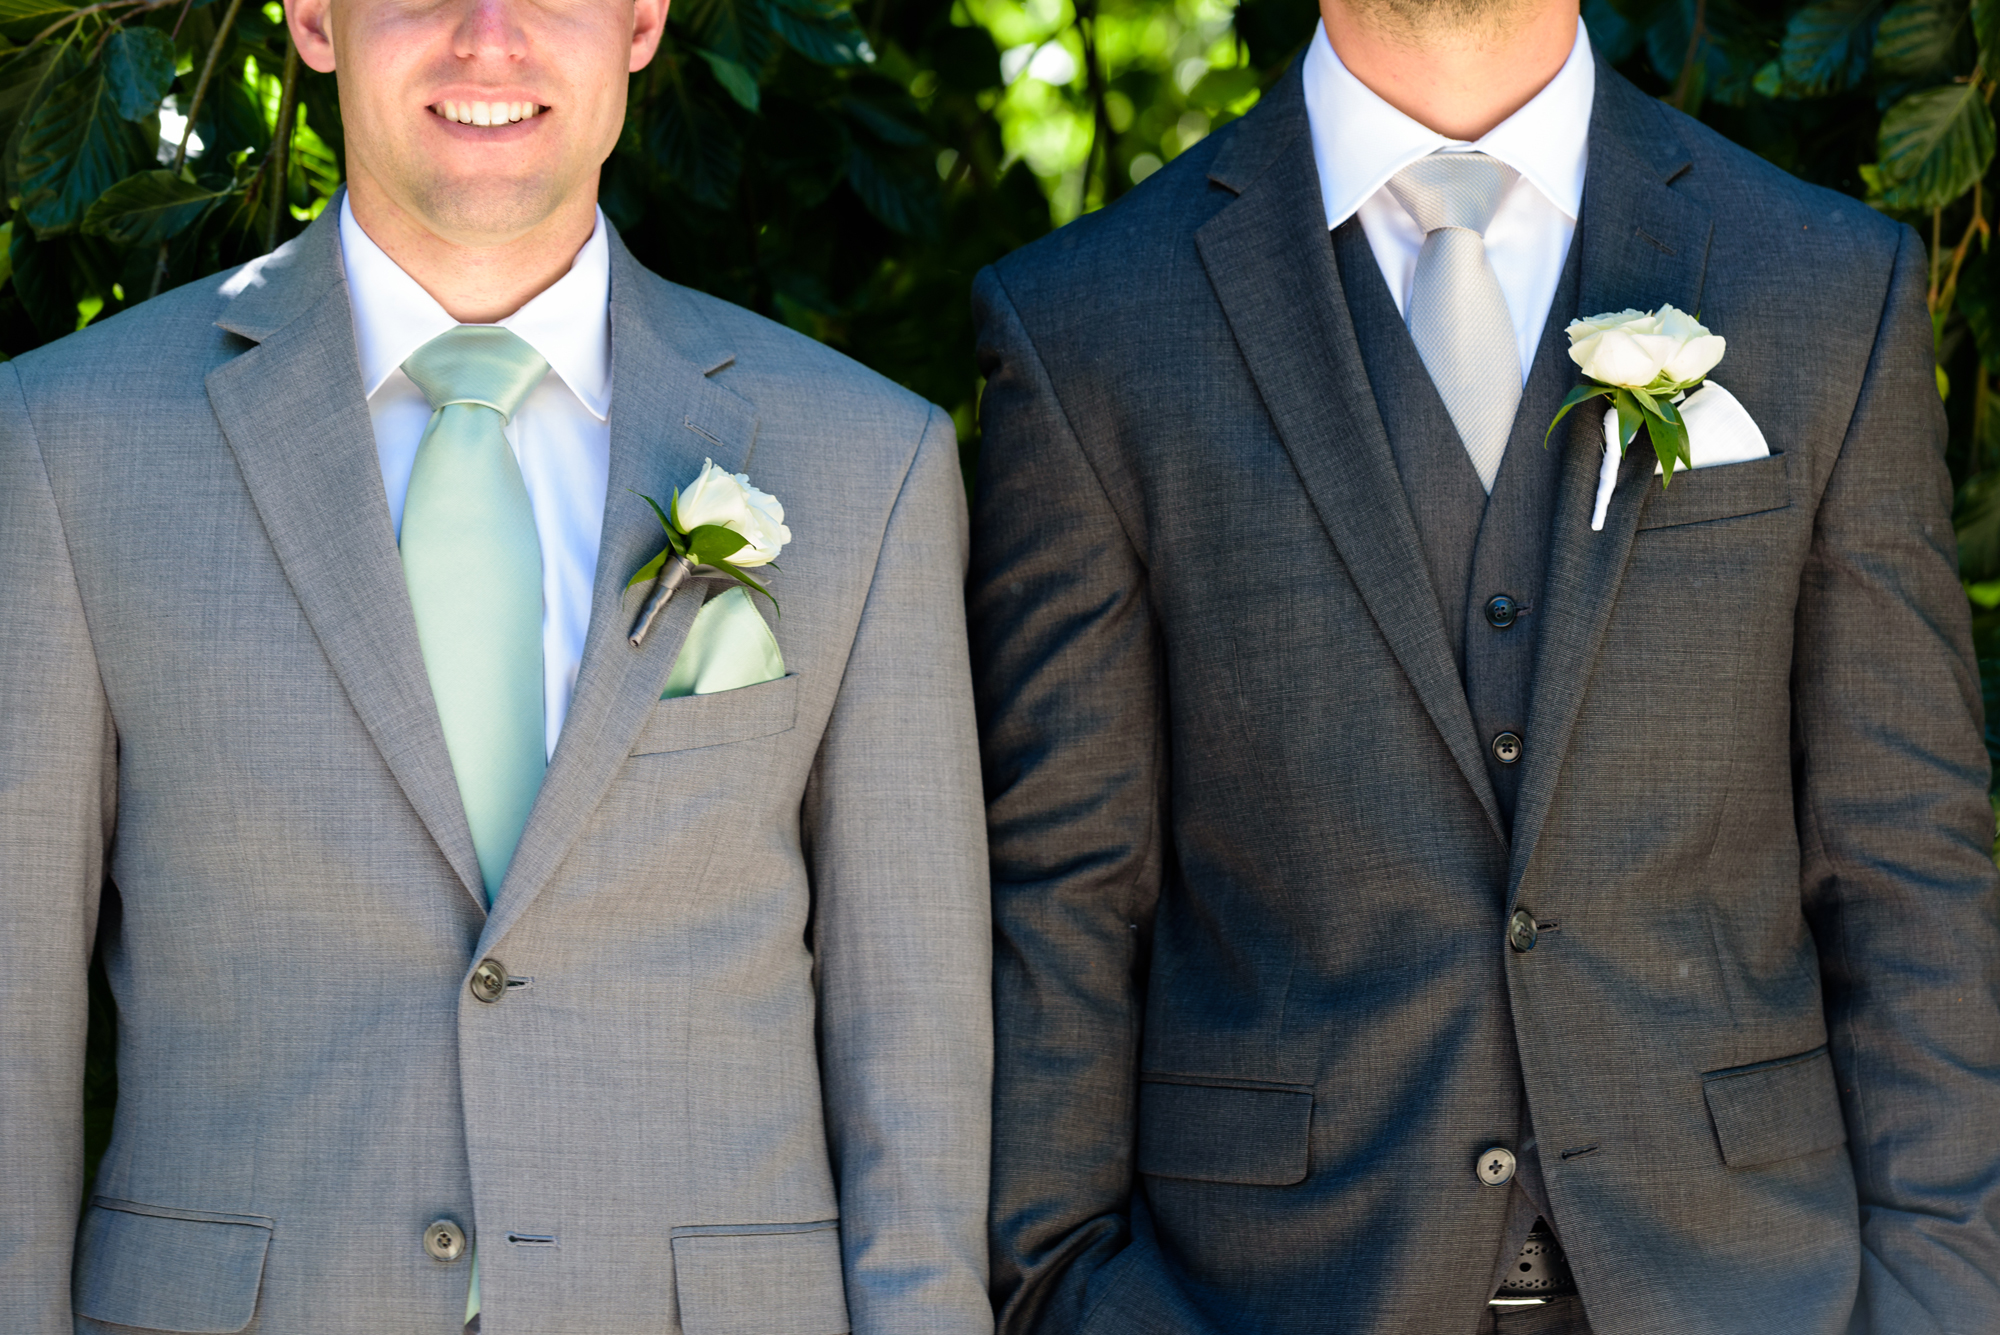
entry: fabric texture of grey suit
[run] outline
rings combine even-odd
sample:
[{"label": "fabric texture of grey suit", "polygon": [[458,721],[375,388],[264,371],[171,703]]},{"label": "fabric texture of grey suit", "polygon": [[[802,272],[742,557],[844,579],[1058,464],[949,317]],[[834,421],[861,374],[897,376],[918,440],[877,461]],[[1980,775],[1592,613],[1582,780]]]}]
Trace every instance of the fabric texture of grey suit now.
[{"label": "fabric texture of grey suit", "polygon": [[[1560,461],[1517,803],[1508,833],[1440,610],[1463,592],[1434,589],[1329,245],[1296,68],[1249,115],[1193,147],[1119,203],[1007,258],[976,282],[986,415],[969,593],[995,875],[997,1038],[993,1250],[1004,1332],[1468,1332],[1482,1320],[1509,1198],[1474,1177],[1483,1147],[1513,1144],[1530,1107],[1549,1199],[1597,1335],[1980,1333],[2000,1329],[2000,935],[1977,677],[1955,562],[1920,242],[1858,203],[1797,182],[1632,88],[1600,62],[1580,229],[1579,310],[1678,305],[1730,340],[1716,375],[1762,426],[1772,457],[1656,481],[1645,448],[1626,458],[1602,533],[1591,531],[1600,414],[1574,413],[1550,444]],[[1505,941],[1514,910],[1550,925],[1528,952]]]},{"label": "fabric texture of grey suit", "polygon": [[[0,1200],[0,1328],[12,1335],[132,1329],[296,1335],[453,1335],[465,1306],[468,1267],[426,1255],[424,1226],[451,1217],[477,1239],[486,1333],[980,1332],[992,1324],[985,1289],[990,1020],[988,902],[970,684],[961,626],[964,506],[952,425],[942,413],[807,339],[648,274],[613,240],[610,488],[588,638],[570,712],[527,829],[490,913],[423,668],[381,484],[330,211],[296,241],[242,271],[181,289],[0,369]],[[625,639],[646,593],[623,584],[664,542],[643,499],[690,481],[710,456],[781,499],[794,536],[774,577],[787,677],[734,691],[662,701],[661,689],[708,585],[677,594],[638,650]],[[80,1225],[80,1086],[87,963],[99,938],[120,1009],[120,1096],[114,1135]],[[496,1004],[473,999],[466,980],[483,957],[501,960],[513,981]]]}]

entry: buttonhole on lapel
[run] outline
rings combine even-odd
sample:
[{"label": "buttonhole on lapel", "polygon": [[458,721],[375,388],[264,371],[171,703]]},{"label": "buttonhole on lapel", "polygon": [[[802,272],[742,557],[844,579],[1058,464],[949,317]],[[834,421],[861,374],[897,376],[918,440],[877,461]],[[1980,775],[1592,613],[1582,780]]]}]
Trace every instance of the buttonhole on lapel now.
[{"label": "buttonhole on lapel", "polygon": [[507,980],[506,985],[509,989],[524,988],[531,986],[534,981],[532,977],[516,977],[510,976]]},{"label": "buttonhole on lapel", "polygon": [[1561,927],[1559,920],[1538,920],[1536,924],[1537,930],[1542,933],[1557,932]]},{"label": "buttonhole on lapel", "polygon": [[507,1243],[522,1246],[554,1247],[559,1245],[556,1235],[536,1235],[511,1232],[505,1235]]},{"label": "buttonhole on lapel", "polygon": [[1584,1146],[1562,1150],[1559,1157],[1564,1161],[1587,1156],[1596,1153],[1600,1147],[1597,1143]]},{"label": "buttonhole on lapel", "polygon": [[1662,241],[1654,237],[1641,228],[1635,228],[1635,235],[1641,239],[1652,245],[1665,254],[1671,256],[1676,254],[1675,249]]},{"label": "buttonhole on lapel", "polygon": [[695,422],[691,416],[684,418],[684,425],[693,431],[719,446],[723,443],[719,437]]}]

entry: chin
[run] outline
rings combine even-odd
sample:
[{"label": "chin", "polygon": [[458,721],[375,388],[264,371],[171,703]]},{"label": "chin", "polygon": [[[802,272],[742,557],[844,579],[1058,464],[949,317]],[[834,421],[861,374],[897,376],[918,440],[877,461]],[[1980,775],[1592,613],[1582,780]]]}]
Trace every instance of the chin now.
[{"label": "chin", "polygon": [[416,193],[415,202],[422,215],[437,232],[466,238],[481,237],[504,239],[520,235],[550,218],[574,192],[574,183],[544,177],[496,179],[488,173],[470,178],[432,180]]}]

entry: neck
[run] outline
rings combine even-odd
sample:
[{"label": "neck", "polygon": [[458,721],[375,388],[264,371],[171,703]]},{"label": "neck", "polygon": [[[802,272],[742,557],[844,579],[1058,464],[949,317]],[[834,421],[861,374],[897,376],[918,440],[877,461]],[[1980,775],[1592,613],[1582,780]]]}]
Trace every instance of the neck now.
[{"label": "neck", "polygon": [[501,238],[470,241],[444,236],[399,204],[363,174],[350,172],[348,195],[357,223],[386,254],[460,323],[492,323],[507,317],[564,276],[595,227],[595,191],[583,192],[528,230]]},{"label": "neck", "polygon": [[1571,0],[1530,0],[1482,5],[1444,4],[1427,0],[1320,0],[1321,14],[1330,43],[1350,72],[1386,102],[1432,131],[1456,140],[1476,141],[1530,101],[1560,71],[1575,43],[1578,6]]}]

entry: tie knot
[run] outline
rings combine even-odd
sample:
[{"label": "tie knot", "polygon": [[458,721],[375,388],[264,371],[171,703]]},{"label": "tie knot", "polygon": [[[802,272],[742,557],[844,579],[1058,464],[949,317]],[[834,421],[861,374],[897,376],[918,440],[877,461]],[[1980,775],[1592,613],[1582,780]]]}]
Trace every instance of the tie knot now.
[{"label": "tie knot", "polygon": [[423,393],[434,412],[456,403],[480,404],[492,408],[509,421],[520,404],[548,370],[548,363],[527,343],[507,329],[494,325],[459,325],[424,344],[404,361],[402,368]]},{"label": "tie knot", "polygon": [[1392,178],[1387,187],[1427,234],[1443,228],[1460,228],[1484,235],[1503,194],[1517,173],[1484,153],[1434,153],[1409,164]]}]

